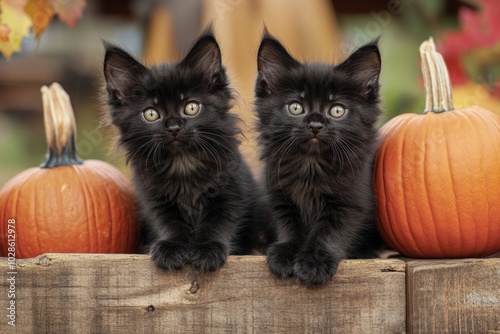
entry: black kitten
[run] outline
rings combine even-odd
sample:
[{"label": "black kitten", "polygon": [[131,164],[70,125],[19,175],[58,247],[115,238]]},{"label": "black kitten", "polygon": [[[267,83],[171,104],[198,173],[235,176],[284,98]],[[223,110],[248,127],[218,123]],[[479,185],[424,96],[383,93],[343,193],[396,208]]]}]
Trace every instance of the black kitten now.
[{"label": "black kitten", "polygon": [[224,264],[229,253],[240,254],[248,252],[255,246],[260,196],[256,186],[238,150],[238,118],[229,112],[233,98],[221,59],[220,49],[212,33],[209,29],[199,38],[183,60],[178,63],[166,63],[147,68],[117,46],[105,43],[106,51],[104,69],[111,121],[119,130],[119,144],[125,149],[127,160],[132,167],[134,181],[139,197],[151,256],[157,266],[170,270],[178,270],[188,263],[200,272],[215,271]]},{"label": "black kitten", "polygon": [[256,84],[256,110],[259,118],[258,125],[263,160],[266,164],[266,185],[273,212],[272,216],[278,240],[268,248],[267,259],[270,270],[276,275],[283,278],[295,276],[307,284],[322,284],[327,282],[336,271],[339,263],[343,258],[360,258],[376,256],[375,250],[382,245],[374,224],[374,203],[372,185],[372,162],[377,140],[377,132],[374,125],[381,111],[378,106],[379,100],[379,86],[378,82],[381,65],[380,54],[376,43],[367,44],[356,51],[346,60],[337,66],[318,63],[300,63],[289,55],[283,46],[274,38],[266,32],[258,52],[258,76]]}]

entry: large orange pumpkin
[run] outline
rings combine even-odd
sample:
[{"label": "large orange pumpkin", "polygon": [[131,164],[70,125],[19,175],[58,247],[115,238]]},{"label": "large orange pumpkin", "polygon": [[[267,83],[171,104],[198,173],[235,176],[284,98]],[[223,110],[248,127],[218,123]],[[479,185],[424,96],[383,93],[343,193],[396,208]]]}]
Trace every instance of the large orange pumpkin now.
[{"label": "large orange pumpkin", "polygon": [[476,106],[453,110],[451,91],[447,70],[440,54],[436,52],[432,39],[421,46],[422,68],[426,90],[426,108],[424,114],[404,114],[396,117],[381,127],[382,141],[377,153],[375,164],[375,189],[378,206],[378,227],[385,241],[396,250],[407,256],[427,258],[448,258],[485,256],[500,251],[500,117],[485,109]]},{"label": "large orange pumpkin", "polygon": [[[55,83],[49,88],[44,86],[42,90],[44,105],[44,117],[49,148],[47,159],[40,168],[31,168],[19,174],[6,183],[0,191],[0,256],[7,256],[9,247],[15,245],[16,257],[21,258],[33,257],[47,252],[76,253],[129,253],[134,251],[138,243],[139,231],[137,223],[137,204],[132,185],[116,168],[104,162],[95,160],[81,161],[76,157],[74,116],[68,96],[59,84]],[[15,238],[8,238],[9,227],[11,234],[15,233]]]}]

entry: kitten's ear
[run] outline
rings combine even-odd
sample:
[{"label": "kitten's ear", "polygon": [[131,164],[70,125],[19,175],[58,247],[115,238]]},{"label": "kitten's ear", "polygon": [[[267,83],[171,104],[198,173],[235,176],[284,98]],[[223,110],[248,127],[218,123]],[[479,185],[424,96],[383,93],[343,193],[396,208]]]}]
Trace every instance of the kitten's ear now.
[{"label": "kitten's ear", "polygon": [[258,84],[270,94],[279,79],[283,74],[288,72],[292,68],[300,65],[300,63],[291,56],[280,42],[276,39],[266,29],[259,48],[257,57],[258,77]]},{"label": "kitten's ear", "polygon": [[379,81],[379,77],[381,69],[381,58],[378,46],[378,39],[359,48],[343,62],[336,67],[349,75],[348,76],[359,82],[363,85],[363,95],[367,98],[378,97]]},{"label": "kitten's ear", "polygon": [[104,61],[104,75],[108,91],[112,98],[118,99],[122,101],[126,96],[130,95],[135,85],[139,85],[141,76],[149,70],[136,60],[128,53],[122,49],[107,42],[103,41],[104,46],[106,50]]},{"label": "kitten's ear", "polygon": [[220,77],[223,71],[221,55],[221,51],[212,31],[211,25],[209,26],[201,36],[196,41],[188,53],[181,62],[181,66],[185,66],[190,68],[199,73],[211,84],[215,83]]}]

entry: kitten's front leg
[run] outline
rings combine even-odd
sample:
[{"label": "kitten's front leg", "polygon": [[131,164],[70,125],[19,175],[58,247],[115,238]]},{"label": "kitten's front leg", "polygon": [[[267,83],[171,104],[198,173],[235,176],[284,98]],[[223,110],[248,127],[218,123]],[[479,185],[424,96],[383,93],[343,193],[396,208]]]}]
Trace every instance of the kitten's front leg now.
[{"label": "kitten's front leg", "polygon": [[267,263],[270,270],[274,275],[282,279],[289,278],[294,276],[294,265],[295,259],[299,251],[303,233],[300,230],[300,217],[295,206],[289,201],[274,198],[273,202],[273,223],[276,227],[278,237],[276,242],[270,246],[267,252]]},{"label": "kitten's front leg", "polygon": [[185,222],[179,209],[175,206],[171,206],[162,210],[155,219],[154,227],[159,238],[151,244],[149,254],[156,265],[161,268],[171,271],[176,271],[182,269],[185,265],[189,263],[189,242],[191,230],[190,226]]},{"label": "kitten's front leg", "polygon": [[304,283],[308,285],[315,285],[326,284],[336,272],[339,264],[346,254],[357,231],[356,224],[357,218],[346,212],[330,210],[329,212],[324,214],[322,218],[316,222],[309,234],[304,245],[295,260],[294,269],[295,275]]},{"label": "kitten's front leg", "polygon": [[223,199],[221,195],[210,200],[205,207],[204,218],[195,228],[195,235],[190,252],[190,261],[192,266],[200,273],[215,271],[225,264],[231,248],[231,243],[235,236],[238,227],[239,221],[242,215],[238,208],[238,205],[229,201]]}]

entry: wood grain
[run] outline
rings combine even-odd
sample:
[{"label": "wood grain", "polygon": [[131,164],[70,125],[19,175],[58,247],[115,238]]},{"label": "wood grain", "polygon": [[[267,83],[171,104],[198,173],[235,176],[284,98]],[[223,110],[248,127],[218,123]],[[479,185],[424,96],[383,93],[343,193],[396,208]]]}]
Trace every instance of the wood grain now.
[{"label": "wood grain", "polygon": [[[218,272],[199,276],[189,267],[178,273],[169,273],[156,268],[146,255],[101,255],[47,254],[37,258],[17,261],[16,303],[17,307],[16,329],[18,333],[304,333],[403,333],[405,329],[405,263],[398,260],[354,260],[344,261],[330,284],[317,288],[306,288],[294,280],[282,281],[273,277],[267,269],[263,256],[230,257],[228,264]],[[1,279],[1,310],[6,310],[6,280]],[[2,315],[0,333],[14,332]],[[0,272],[7,273],[7,260],[1,257]]]},{"label": "wood grain", "polygon": [[407,320],[409,333],[479,333],[500,334],[500,259],[490,259],[436,260],[422,260],[407,262],[407,277],[408,311]]}]

